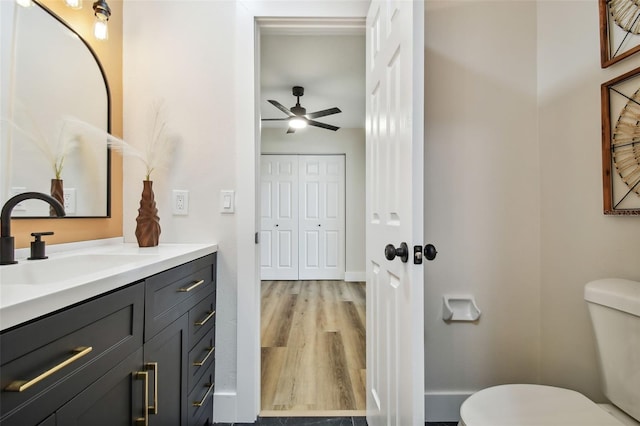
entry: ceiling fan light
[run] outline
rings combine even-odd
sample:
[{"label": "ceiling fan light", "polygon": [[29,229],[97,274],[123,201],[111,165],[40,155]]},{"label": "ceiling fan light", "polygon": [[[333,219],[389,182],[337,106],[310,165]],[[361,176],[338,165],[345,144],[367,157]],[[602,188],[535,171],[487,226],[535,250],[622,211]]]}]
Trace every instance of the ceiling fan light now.
[{"label": "ceiling fan light", "polygon": [[306,127],[308,122],[304,119],[299,117],[296,117],[289,120],[289,126],[292,128],[297,129],[301,129]]}]

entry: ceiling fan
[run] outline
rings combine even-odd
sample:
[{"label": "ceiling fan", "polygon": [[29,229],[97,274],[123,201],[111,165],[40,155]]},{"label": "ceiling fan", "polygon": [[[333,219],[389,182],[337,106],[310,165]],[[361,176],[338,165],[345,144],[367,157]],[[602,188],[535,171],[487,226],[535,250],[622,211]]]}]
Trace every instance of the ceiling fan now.
[{"label": "ceiling fan", "polygon": [[277,101],[273,100],[269,100],[267,101],[289,116],[285,118],[262,119],[262,121],[289,121],[289,127],[286,133],[295,133],[295,129],[303,128],[308,125],[322,128],[334,131],[338,131],[339,127],[316,121],[313,119],[342,112],[339,108],[335,107],[315,112],[307,113],[305,108],[301,106],[299,101],[300,97],[304,95],[304,88],[300,86],[294,86],[292,89],[293,96],[297,97],[296,105],[289,110]]}]

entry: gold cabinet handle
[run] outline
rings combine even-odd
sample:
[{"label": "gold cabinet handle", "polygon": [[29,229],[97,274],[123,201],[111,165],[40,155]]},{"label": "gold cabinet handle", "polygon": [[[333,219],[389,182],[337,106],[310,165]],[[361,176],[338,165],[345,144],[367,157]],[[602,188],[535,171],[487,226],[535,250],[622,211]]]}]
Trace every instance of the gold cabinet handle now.
[{"label": "gold cabinet handle", "polygon": [[153,370],[154,374],[154,387],[153,406],[148,406],[148,412],[157,416],[158,412],[158,362],[150,362],[145,365],[147,370]]},{"label": "gold cabinet handle", "polygon": [[215,347],[211,347],[207,348],[208,351],[204,358],[203,357],[202,361],[197,361],[193,362],[193,366],[195,366],[199,367],[203,365],[204,365],[211,354],[215,351]]},{"label": "gold cabinet handle", "polygon": [[73,349],[74,355],[57,365],[34,378],[30,380],[22,380],[14,381],[5,388],[5,391],[14,392],[22,392],[41,381],[74,362],[83,357],[92,351],[92,347],[78,347]]},{"label": "gold cabinet handle", "polygon": [[201,320],[194,323],[195,326],[202,326],[206,324],[215,314],[216,311],[214,310],[210,311],[205,318]]},{"label": "gold cabinet handle", "polygon": [[204,283],[204,280],[198,280],[200,281],[193,282],[189,287],[183,288],[178,289],[179,292],[189,292],[196,288]]},{"label": "gold cabinet handle", "polygon": [[210,383],[212,384],[207,384],[203,386],[209,387],[208,388],[205,394],[201,400],[201,401],[198,402],[198,401],[192,403],[193,406],[196,407],[200,407],[205,404],[207,398],[210,394],[214,387],[214,383]]},{"label": "gold cabinet handle", "polygon": [[144,379],[144,390],[143,413],[143,417],[137,418],[135,419],[136,425],[148,426],[148,405],[149,401],[148,386],[148,374],[145,370],[141,372],[136,372],[135,375],[136,379]]}]

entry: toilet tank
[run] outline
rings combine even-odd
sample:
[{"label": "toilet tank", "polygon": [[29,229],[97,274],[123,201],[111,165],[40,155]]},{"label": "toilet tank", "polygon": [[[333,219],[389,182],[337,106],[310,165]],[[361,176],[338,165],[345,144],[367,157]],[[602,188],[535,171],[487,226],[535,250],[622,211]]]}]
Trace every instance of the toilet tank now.
[{"label": "toilet tank", "polygon": [[604,393],[611,402],[640,422],[640,282],[621,279],[602,279],[590,282],[585,287],[584,297],[587,302],[594,329],[598,352]]}]

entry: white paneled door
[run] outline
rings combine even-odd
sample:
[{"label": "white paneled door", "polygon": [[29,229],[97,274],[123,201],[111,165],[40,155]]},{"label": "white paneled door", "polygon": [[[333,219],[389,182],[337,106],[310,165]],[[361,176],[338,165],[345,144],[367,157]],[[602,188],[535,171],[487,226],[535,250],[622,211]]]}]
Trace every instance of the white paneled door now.
[{"label": "white paneled door", "polygon": [[261,231],[260,235],[261,257],[261,280],[298,280],[298,160],[295,156],[277,155],[262,155],[261,160]]},{"label": "white paneled door", "polygon": [[[413,264],[413,245],[423,245],[423,153],[424,5],[422,1],[372,0],[366,23],[366,93],[367,97],[366,160],[366,201],[367,321],[367,421],[370,426],[424,426],[424,362],[423,265]],[[384,248],[391,243],[397,249],[404,241],[408,246],[409,257],[405,263],[399,255],[389,261]]]},{"label": "white paneled door", "polygon": [[261,279],[266,280],[329,279],[344,279],[345,265],[345,159],[343,155],[261,155],[262,179],[261,270]]},{"label": "white paneled door", "polygon": [[344,192],[345,184],[345,158],[341,155],[299,156],[299,229],[300,233],[299,244],[299,279],[344,279],[345,263],[345,196]]}]

